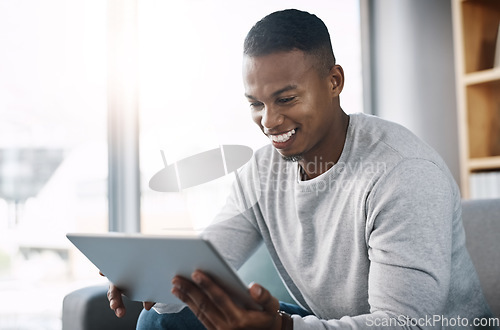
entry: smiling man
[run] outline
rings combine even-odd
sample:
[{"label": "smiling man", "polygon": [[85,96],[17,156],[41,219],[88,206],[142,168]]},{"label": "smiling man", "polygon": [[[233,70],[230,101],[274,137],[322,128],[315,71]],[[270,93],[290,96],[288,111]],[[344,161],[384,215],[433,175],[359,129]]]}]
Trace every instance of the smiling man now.
[{"label": "smiling man", "polygon": [[[461,217],[461,200],[457,186],[442,159],[428,146],[403,127],[372,116],[361,114],[348,115],[341,109],[339,97],[344,85],[344,71],[335,61],[327,28],[317,16],[297,10],[287,10],[269,14],[250,30],[245,41],[243,68],[245,95],[249,102],[253,120],[272,143],[257,151],[254,158],[242,172],[242,190],[235,188],[220,216],[203,234],[238,269],[260,243],[264,242],[285,284],[297,302],[297,306],[281,304],[264,288],[254,283],[249,292],[263,311],[246,310],[234,305],[226,293],[205,275],[197,271],[190,279],[174,277],[172,292],[190,307],[171,314],[172,306],[157,305],[156,311],[143,311],[137,328],[193,329],[205,327],[211,329],[366,329],[379,326],[397,328],[417,326],[421,328],[441,326],[429,321],[436,315],[450,319],[458,317],[472,325],[472,319],[491,315],[482,294],[476,273],[466,250]],[[124,310],[118,290],[110,286],[110,305],[120,317]],[[260,198],[250,209],[243,201],[256,190],[260,191]]]}]

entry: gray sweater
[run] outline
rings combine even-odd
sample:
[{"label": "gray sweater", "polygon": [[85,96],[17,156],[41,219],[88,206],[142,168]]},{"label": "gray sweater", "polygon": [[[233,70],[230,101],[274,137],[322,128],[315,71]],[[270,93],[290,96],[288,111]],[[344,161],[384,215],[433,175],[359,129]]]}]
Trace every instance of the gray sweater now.
[{"label": "gray sweater", "polygon": [[442,159],[433,150],[405,128],[372,116],[357,114],[351,116],[344,149],[338,162],[325,173],[311,180],[300,182],[297,163],[284,161],[271,145],[258,150],[253,159],[240,173],[241,185],[235,185],[234,191],[216,221],[203,233],[237,269],[263,240],[285,284],[296,301],[315,315],[303,318],[293,315],[294,329],[362,329],[415,327],[420,328],[455,328],[466,323],[472,325],[475,317],[484,317],[490,314],[482,294],[476,273],[465,246],[465,237],[461,217],[461,199],[457,185]]}]

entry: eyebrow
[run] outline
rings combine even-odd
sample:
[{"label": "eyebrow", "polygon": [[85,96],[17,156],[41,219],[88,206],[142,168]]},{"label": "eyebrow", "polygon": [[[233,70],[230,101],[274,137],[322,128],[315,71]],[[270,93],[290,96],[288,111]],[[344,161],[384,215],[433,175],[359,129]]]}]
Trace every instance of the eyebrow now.
[{"label": "eyebrow", "polygon": [[[276,91],[271,94],[271,97],[275,97],[285,92],[292,90],[297,89],[298,86],[296,85],[288,85]],[[245,96],[250,99],[255,100],[257,100],[257,98],[251,95],[245,93]]]}]

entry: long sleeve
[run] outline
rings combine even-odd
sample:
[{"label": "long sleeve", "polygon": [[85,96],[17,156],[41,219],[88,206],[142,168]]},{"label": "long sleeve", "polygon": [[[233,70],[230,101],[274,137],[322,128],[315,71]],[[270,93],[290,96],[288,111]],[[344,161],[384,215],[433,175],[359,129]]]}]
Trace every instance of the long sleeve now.
[{"label": "long sleeve", "polygon": [[415,328],[424,329],[440,325],[435,318],[444,314],[450,289],[450,282],[452,251],[452,232],[453,220],[456,216],[456,197],[446,175],[432,162],[421,160],[412,160],[401,163],[377,182],[370,194],[366,204],[367,216],[366,239],[370,263],[368,279],[368,300],[370,307],[370,313],[356,316],[345,316],[337,320],[321,320],[312,316],[304,318],[294,316],[294,329],[374,329],[378,328],[389,329]]}]

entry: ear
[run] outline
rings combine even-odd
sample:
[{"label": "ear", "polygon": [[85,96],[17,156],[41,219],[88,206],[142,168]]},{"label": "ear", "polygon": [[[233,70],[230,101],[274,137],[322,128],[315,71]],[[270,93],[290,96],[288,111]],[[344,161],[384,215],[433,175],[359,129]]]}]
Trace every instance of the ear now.
[{"label": "ear", "polygon": [[343,90],[344,82],[344,73],[343,68],[339,65],[334,65],[331,69],[329,75],[329,80],[331,88],[331,92],[333,97],[338,97],[342,91]]}]

